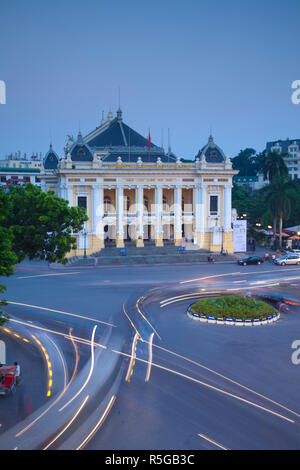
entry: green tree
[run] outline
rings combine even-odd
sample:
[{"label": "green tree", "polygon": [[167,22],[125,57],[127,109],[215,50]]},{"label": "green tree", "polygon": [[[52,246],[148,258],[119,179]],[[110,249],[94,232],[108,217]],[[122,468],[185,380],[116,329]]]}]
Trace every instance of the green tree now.
[{"label": "green tree", "polygon": [[232,159],[233,169],[235,169],[239,170],[239,176],[252,176],[256,175],[255,164],[255,159],[256,151],[252,148],[247,148],[245,149],[240,151],[238,155]]},{"label": "green tree", "polygon": [[19,262],[23,260],[27,255],[29,259],[37,258],[51,262],[58,262],[63,264],[67,263],[66,255],[72,249],[76,249],[76,240],[71,233],[77,233],[82,230],[83,224],[88,218],[84,208],[74,207],[70,207],[67,201],[58,197],[51,191],[46,193],[39,188],[29,183],[25,186],[10,186],[8,194],[8,200],[11,205],[11,209],[6,220],[6,227],[13,231],[12,249],[17,256]]},{"label": "green tree", "polygon": [[[11,205],[8,200],[7,196],[0,187],[0,276],[8,276],[12,275],[14,271],[13,267],[17,260],[16,256],[12,250],[13,236],[12,230],[3,226],[8,216],[11,209]],[[0,324],[3,324],[8,317],[4,315],[0,309]],[[1,284],[0,285],[0,294],[4,293],[7,287]],[[6,305],[6,301],[0,298],[0,306]]]},{"label": "green tree", "polygon": [[[287,220],[290,216],[291,210],[291,197],[288,191],[293,185],[291,180],[285,176],[281,176],[276,178],[273,178],[272,183],[267,187],[265,192],[270,210],[274,218],[279,219],[279,246],[282,247],[282,234],[283,220]],[[275,224],[274,236],[276,232],[276,226]]]},{"label": "green tree", "polygon": [[288,176],[288,169],[285,163],[284,157],[289,155],[285,153],[281,154],[274,152],[270,152],[265,157],[263,170],[264,178],[267,179],[271,182],[276,178],[285,177],[283,176]]}]

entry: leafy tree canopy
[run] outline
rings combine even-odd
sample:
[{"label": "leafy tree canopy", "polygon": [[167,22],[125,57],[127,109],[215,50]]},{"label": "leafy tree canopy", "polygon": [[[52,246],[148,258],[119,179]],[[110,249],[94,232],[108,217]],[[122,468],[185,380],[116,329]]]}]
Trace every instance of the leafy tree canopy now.
[{"label": "leafy tree canopy", "polygon": [[253,148],[247,148],[240,151],[238,155],[232,159],[233,169],[239,170],[239,176],[255,176],[258,172],[263,170],[264,164],[264,160],[265,156],[264,152],[257,154]]},{"label": "leafy tree canopy", "polygon": [[12,244],[12,251],[16,254],[18,262],[23,260],[27,255],[30,259],[38,258],[50,262],[57,262],[65,264],[67,261],[66,254],[72,249],[76,248],[76,241],[71,233],[78,233],[82,228],[83,224],[88,218],[84,208],[74,207],[69,207],[68,202],[63,199],[58,197],[52,192],[45,193],[38,187],[29,183],[25,186],[10,186],[7,196],[8,204],[9,209],[4,222],[5,229],[11,230],[13,235]]}]

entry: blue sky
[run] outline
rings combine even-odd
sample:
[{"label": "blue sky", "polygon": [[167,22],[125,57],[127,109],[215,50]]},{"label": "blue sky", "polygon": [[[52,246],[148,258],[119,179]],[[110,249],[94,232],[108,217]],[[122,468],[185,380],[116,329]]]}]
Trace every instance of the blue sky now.
[{"label": "blue sky", "polygon": [[147,137],[149,126],[153,142],[160,145],[163,128],[165,148],[167,144],[167,129],[170,128],[172,149],[178,156],[192,158],[206,142],[211,128],[216,141],[228,155],[235,156],[241,148],[253,147],[259,151],[263,149],[266,141],[281,138],[300,138],[300,106],[291,103],[291,83],[300,77],[299,47],[300,41],[300,0],[184,0],[139,0],[115,1],[101,0],[15,0],[7,3],[2,0],[0,6],[0,79],[7,83],[7,104],[0,106],[0,157],[19,150],[28,154],[34,151],[45,153],[48,149],[51,135],[54,148],[61,156],[66,134],[78,135],[79,121],[82,133],[87,133],[99,125],[103,109],[106,115],[110,108],[115,112],[118,106],[118,86],[121,91],[121,105],[125,122]]}]

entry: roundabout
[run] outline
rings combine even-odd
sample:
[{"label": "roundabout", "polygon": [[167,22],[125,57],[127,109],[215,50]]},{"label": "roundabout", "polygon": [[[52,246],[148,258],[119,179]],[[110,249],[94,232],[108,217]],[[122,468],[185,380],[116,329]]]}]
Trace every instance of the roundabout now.
[{"label": "roundabout", "polygon": [[187,313],[189,318],[202,322],[222,324],[238,326],[250,326],[265,325],[269,323],[272,323],[280,318],[279,312],[272,306],[270,304],[252,297],[237,295],[222,295],[215,297],[203,298],[188,306]]}]

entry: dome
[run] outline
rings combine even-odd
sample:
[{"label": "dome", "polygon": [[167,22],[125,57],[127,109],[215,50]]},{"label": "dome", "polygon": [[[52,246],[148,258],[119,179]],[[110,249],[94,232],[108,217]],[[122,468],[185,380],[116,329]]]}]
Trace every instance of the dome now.
[{"label": "dome", "polygon": [[198,153],[196,157],[200,158],[204,155],[207,162],[210,163],[220,163],[225,162],[226,158],[224,153],[221,148],[217,146],[214,142],[213,137],[210,135],[208,142],[208,144],[201,149]]},{"label": "dome", "polygon": [[50,144],[50,148],[48,152],[46,154],[43,161],[43,165],[46,170],[50,169],[51,170],[57,169],[59,158],[57,154],[53,151],[52,144]]},{"label": "dome", "polygon": [[93,161],[93,156],[92,152],[90,148],[87,144],[84,143],[81,133],[79,131],[77,142],[76,141],[70,150],[70,152],[72,161]]}]

